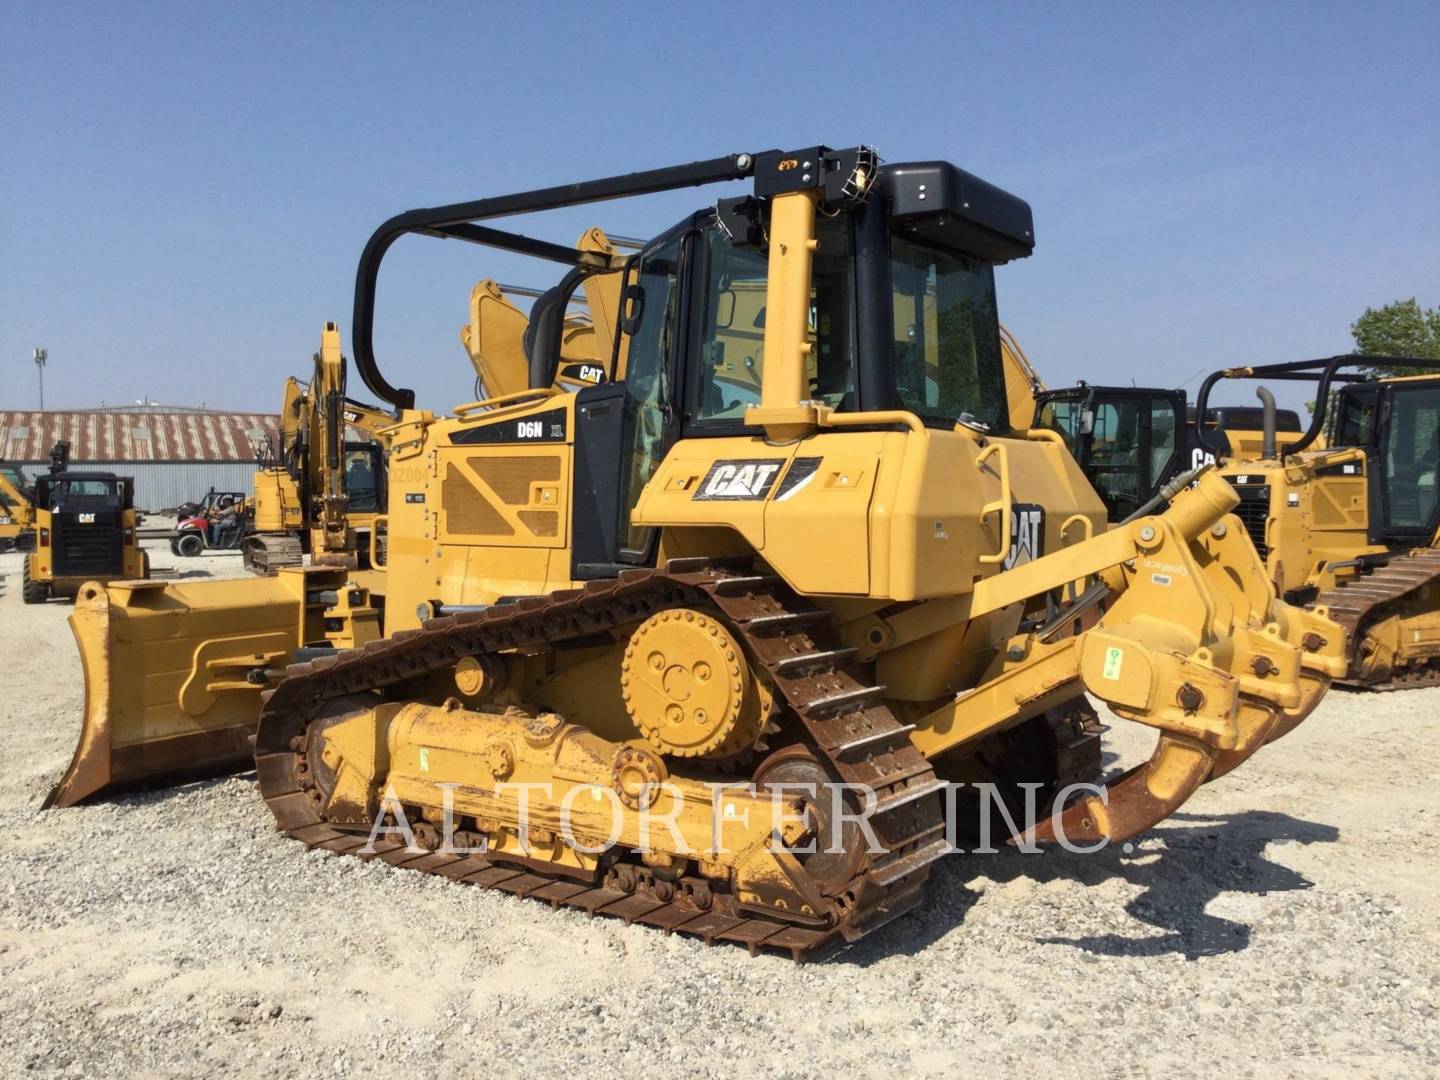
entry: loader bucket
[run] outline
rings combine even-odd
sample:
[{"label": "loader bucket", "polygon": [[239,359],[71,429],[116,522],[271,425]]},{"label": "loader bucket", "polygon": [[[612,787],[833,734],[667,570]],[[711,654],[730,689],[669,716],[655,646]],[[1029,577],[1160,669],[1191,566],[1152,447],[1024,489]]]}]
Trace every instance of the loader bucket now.
[{"label": "loader bucket", "polygon": [[240,771],[252,766],[250,742],[269,675],[285,667],[302,644],[325,644],[322,591],[344,586],[343,571],[289,569],[274,578],[188,583],[137,581],[81,586],[70,622],[81,658],[85,684],[85,703],[79,740],[68,770],[46,799],[43,807],[64,807],[135,784]]}]

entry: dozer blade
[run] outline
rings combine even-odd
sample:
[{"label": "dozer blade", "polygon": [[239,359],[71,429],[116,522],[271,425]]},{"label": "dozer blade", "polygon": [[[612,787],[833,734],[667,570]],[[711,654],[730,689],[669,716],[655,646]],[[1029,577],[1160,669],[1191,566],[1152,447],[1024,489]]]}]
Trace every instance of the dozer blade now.
[{"label": "dozer blade", "polygon": [[269,672],[284,668],[302,644],[324,644],[324,592],[344,587],[343,571],[287,570],[273,578],[191,583],[123,582],[105,586],[90,582],[80,588],[70,623],[80,653],[86,690],[82,727],[71,764],[43,807],[64,807],[129,785],[239,771],[252,766],[250,745]]}]

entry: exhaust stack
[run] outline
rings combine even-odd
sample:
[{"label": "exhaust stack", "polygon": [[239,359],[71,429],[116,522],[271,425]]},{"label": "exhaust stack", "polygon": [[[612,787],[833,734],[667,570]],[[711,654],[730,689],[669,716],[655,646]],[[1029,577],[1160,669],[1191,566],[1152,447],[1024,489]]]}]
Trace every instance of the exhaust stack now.
[{"label": "exhaust stack", "polygon": [[1262,460],[1274,460],[1278,458],[1276,403],[1274,396],[1266,387],[1262,386],[1256,389],[1256,397],[1263,403],[1263,437]]}]

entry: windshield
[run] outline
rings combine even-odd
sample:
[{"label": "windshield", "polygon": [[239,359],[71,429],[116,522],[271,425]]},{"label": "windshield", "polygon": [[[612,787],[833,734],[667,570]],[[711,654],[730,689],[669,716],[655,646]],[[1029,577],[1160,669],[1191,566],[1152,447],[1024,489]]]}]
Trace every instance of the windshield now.
[{"label": "windshield", "polygon": [[113,495],[115,482],[98,479],[76,479],[56,482],[52,487],[52,498],[94,497],[107,497]]},{"label": "windshield", "polygon": [[379,494],[373,454],[370,449],[347,449],[345,456],[345,489],[347,497],[347,511],[372,512],[379,510]]},{"label": "windshield", "polygon": [[[764,361],[763,352],[768,261],[766,253],[734,246],[722,231],[712,225],[705,234],[708,261],[706,311],[701,349],[701,387],[695,415],[701,420],[742,420],[747,407],[759,404]],[[817,249],[814,257],[808,323],[811,351],[806,362],[807,396],[839,410],[853,409],[854,352],[851,334],[851,263],[848,221],[843,216],[816,220]]]},{"label": "windshield", "polygon": [[[890,261],[894,332],[892,359],[900,407],[948,427],[964,417],[999,431],[1009,427],[992,268],[896,234],[891,239]],[[720,228],[706,229],[707,286],[701,342],[700,384],[693,414],[698,421],[742,421],[747,408],[759,402],[762,377],[768,260],[765,253],[733,245]],[[842,412],[856,409],[856,364],[853,259],[849,220],[843,215],[818,218],[808,321],[811,350],[806,361],[807,397]]]},{"label": "windshield", "polygon": [[1437,505],[1437,471],[1440,467],[1440,385],[1422,386],[1399,387],[1395,391],[1384,443],[1386,480],[1391,528],[1430,530],[1434,528]]},{"label": "windshield", "polygon": [[1336,427],[1334,443],[1341,446],[1369,446],[1373,437],[1376,398],[1373,393],[1362,396],[1358,394],[1342,391],[1340,398],[1340,417]]},{"label": "windshield", "polygon": [[924,418],[950,422],[962,419],[977,421],[996,431],[1008,427],[993,273],[990,265],[971,261],[898,235],[891,235],[891,263],[894,310],[894,358],[897,387],[903,406]]},{"label": "windshield", "polygon": [[1079,438],[1081,434],[1081,417],[1084,410],[1086,398],[1082,395],[1071,397],[1050,397],[1043,402],[1035,420],[1035,427],[1053,431],[1060,434],[1072,456],[1078,456]]}]

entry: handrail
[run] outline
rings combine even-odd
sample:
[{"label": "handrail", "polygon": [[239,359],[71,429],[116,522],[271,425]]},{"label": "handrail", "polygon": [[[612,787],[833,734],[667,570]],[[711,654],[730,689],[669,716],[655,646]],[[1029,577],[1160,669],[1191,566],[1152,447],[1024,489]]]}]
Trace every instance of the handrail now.
[{"label": "handrail", "polygon": [[[1332,384],[1340,368],[1382,365],[1389,367],[1410,367],[1440,371],[1440,360],[1405,356],[1393,357],[1350,353],[1332,357],[1267,365],[1235,367],[1217,370],[1206,377],[1197,395],[1195,407],[1195,426],[1197,438],[1202,447],[1218,457],[1225,452],[1218,442],[1211,443],[1205,423],[1210,391],[1222,379],[1270,379],[1280,381],[1302,381],[1317,382],[1315,409],[1310,425],[1299,441],[1288,445],[1283,452],[1286,456],[1299,453],[1310,447],[1322,433]],[[1378,382],[1377,378],[1370,374],[1341,377],[1347,382]]]},{"label": "handrail", "polygon": [[891,424],[902,424],[917,433],[924,433],[928,430],[916,414],[902,410],[881,410],[865,412],[852,412],[840,413],[827,409],[817,411],[817,427],[849,427]]},{"label": "handrail", "polygon": [[1000,547],[998,552],[992,555],[981,555],[978,560],[983,564],[994,564],[1003,562],[1010,549],[1013,524],[1012,494],[1007,449],[1003,443],[996,441],[986,446],[975,459],[977,471],[991,456],[999,456],[1000,499],[987,503],[981,508],[980,519],[982,523],[997,509],[1001,513]]},{"label": "handrail", "polygon": [[356,272],[352,328],[356,370],[373,393],[397,409],[414,408],[414,390],[395,387],[384,378],[376,361],[373,339],[376,291],[380,266],[388,249],[403,235],[414,233],[481,244],[570,265],[608,265],[607,257],[475,223],[479,221],[740,179],[753,175],[756,154],[740,153],[687,164],[424,209],[415,209],[392,217],[373,232],[363,251]]},{"label": "handrail", "polygon": [[564,392],[552,386],[527,389],[472,402],[454,407],[453,414],[458,418],[465,418],[467,414],[482,410],[492,410],[505,406],[517,405],[532,400],[538,400],[559,395]]}]

